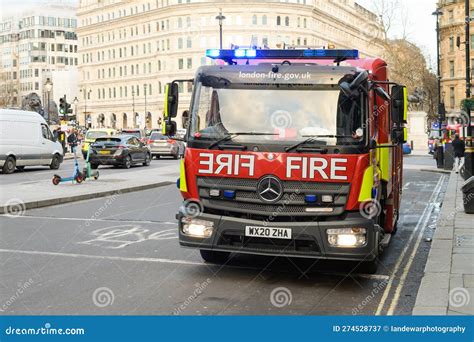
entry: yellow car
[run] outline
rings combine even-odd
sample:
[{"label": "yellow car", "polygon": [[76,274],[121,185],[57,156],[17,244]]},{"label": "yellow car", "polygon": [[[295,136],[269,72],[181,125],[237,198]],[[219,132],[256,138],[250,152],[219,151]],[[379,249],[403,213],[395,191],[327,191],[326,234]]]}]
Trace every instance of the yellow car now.
[{"label": "yellow car", "polygon": [[84,159],[86,159],[90,144],[94,143],[97,138],[112,136],[117,134],[117,131],[114,129],[108,129],[105,128],[101,129],[89,129],[86,134],[81,148]]}]

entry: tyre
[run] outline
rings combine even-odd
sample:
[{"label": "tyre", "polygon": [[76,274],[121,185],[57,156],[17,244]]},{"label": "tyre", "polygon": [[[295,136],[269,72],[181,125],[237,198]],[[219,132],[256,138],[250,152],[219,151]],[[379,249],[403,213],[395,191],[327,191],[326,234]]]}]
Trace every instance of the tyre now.
[{"label": "tyre", "polygon": [[227,261],[231,253],[227,252],[223,252],[206,250],[200,250],[200,253],[203,260],[207,262],[214,263],[223,263]]},{"label": "tyre", "polygon": [[379,265],[379,261],[378,258],[373,259],[375,260],[368,261],[364,261],[359,264],[356,269],[357,272],[360,273],[371,274],[375,274],[377,271]]},{"label": "tyre", "polygon": [[58,185],[60,183],[61,179],[61,177],[57,175],[54,175],[53,180],[52,178],[52,182],[54,185]]},{"label": "tyre", "polygon": [[60,158],[58,154],[55,154],[52,159],[50,166],[50,169],[55,170],[59,169],[61,162],[60,163]]},{"label": "tyre", "polygon": [[144,164],[143,162],[143,166],[149,166],[151,162],[151,156],[150,154],[146,154]]},{"label": "tyre", "polygon": [[26,166],[16,166],[16,169],[19,171],[24,171],[25,167]]},{"label": "tyre", "polygon": [[94,163],[89,164],[91,165],[91,169],[98,169],[99,165],[100,164]]},{"label": "tyre", "polygon": [[9,174],[13,173],[16,167],[16,159],[12,156],[8,156],[5,161],[2,171],[5,174]]},{"label": "tyre", "polygon": [[80,184],[81,183],[84,181],[84,177],[82,173],[79,172],[76,176],[75,179],[76,182]]},{"label": "tyre", "polygon": [[123,163],[123,167],[126,169],[129,169],[131,167],[132,163],[130,155],[129,155],[127,156],[126,156]]}]

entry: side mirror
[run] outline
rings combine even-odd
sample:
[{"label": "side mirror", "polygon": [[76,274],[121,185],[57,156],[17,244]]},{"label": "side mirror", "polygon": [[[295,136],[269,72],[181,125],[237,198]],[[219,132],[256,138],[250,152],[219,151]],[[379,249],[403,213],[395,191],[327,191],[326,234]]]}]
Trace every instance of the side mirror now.
[{"label": "side mirror", "polygon": [[377,94],[378,95],[386,101],[390,101],[391,98],[389,94],[383,88],[379,86],[375,86],[375,88],[374,89]]},{"label": "side mirror", "polygon": [[405,86],[396,85],[392,87],[392,92],[391,96],[392,100],[391,107],[391,114],[392,120],[395,124],[400,125],[407,122],[408,103],[407,94],[407,90]]},{"label": "side mirror", "polygon": [[367,71],[361,71],[356,77],[350,84],[346,81],[340,83],[339,86],[341,90],[345,96],[351,98],[357,96],[359,96],[359,89],[362,84],[363,83],[368,80],[368,75]]},{"label": "side mirror", "polygon": [[175,82],[171,82],[173,83],[168,83],[165,88],[164,116],[165,120],[169,118],[175,118],[177,115],[178,110],[179,92],[179,88],[177,83]]},{"label": "side mirror", "polygon": [[403,127],[399,128],[393,128],[391,132],[391,138],[394,143],[398,145],[401,145],[407,142],[407,129],[406,127]]}]

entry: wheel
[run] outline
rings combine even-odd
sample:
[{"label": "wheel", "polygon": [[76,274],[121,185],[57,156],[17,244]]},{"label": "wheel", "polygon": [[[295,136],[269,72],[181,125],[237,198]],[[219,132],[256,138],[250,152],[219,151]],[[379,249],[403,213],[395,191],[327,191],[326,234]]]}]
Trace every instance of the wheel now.
[{"label": "wheel", "polygon": [[16,169],[19,171],[24,171],[25,167],[26,166],[16,166]]},{"label": "wheel", "polygon": [[371,274],[375,274],[377,271],[379,265],[379,261],[378,258],[373,259],[375,260],[368,261],[364,261],[360,263],[357,267],[356,271],[360,273]]},{"label": "wheel", "polygon": [[151,156],[150,154],[146,154],[144,164],[143,162],[143,166],[149,166],[151,162]]},{"label": "wheel", "polygon": [[54,185],[58,185],[60,183],[61,179],[61,177],[57,175],[54,175],[53,180],[52,178],[52,182]]},{"label": "wheel", "polygon": [[80,172],[76,175],[75,180],[76,182],[80,184],[81,183],[84,181],[84,177],[82,173]]},{"label": "wheel", "polygon": [[228,252],[224,252],[205,250],[200,250],[201,257],[202,257],[204,261],[212,263],[223,263],[229,259],[230,253]]},{"label": "wheel", "polygon": [[60,158],[58,154],[55,154],[52,159],[50,166],[50,169],[56,170],[59,169],[60,165]]},{"label": "wheel", "polygon": [[131,167],[132,163],[130,155],[126,156],[126,157],[124,161],[123,166],[125,169],[129,169]]},{"label": "wheel", "polygon": [[94,163],[89,164],[91,165],[91,169],[98,169],[99,165],[100,164]]},{"label": "wheel", "polygon": [[9,174],[13,173],[16,167],[16,159],[12,156],[8,156],[5,161],[2,171],[5,174]]}]

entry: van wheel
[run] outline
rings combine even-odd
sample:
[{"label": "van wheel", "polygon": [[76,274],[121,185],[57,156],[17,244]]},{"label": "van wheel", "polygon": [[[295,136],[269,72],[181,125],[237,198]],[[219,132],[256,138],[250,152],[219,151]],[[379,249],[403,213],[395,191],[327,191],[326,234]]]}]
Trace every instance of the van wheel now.
[{"label": "van wheel", "polygon": [[223,263],[227,261],[231,253],[227,252],[214,251],[206,250],[200,250],[200,253],[203,260],[207,262],[214,263]]},{"label": "van wheel", "polygon": [[60,165],[60,158],[58,154],[55,154],[52,159],[50,166],[50,169],[56,170],[59,169]]},{"label": "van wheel", "polygon": [[13,173],[16,167],[16,159],[12,156],[8,156],[5,161],[2,171],[5,174],[9,174]]}]

